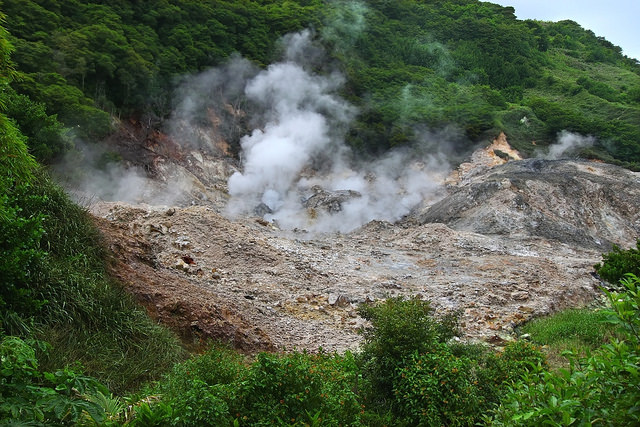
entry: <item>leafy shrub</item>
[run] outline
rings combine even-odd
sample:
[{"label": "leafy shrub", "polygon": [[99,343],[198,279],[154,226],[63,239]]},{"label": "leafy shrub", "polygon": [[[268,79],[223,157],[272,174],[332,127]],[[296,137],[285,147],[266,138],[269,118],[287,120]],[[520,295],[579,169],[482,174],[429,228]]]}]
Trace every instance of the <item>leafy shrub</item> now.
[{"label": "leafy shrub", "polygon": [[284,355],[261,353],[248,368],[240,356],[232,350],[221,346],[215,346],[207,352],[178,365],[153,389],[147,392],[162,396],[161,405],[157,402],[139,406],[136,410],[137,423],[155,423],[167,425],[221,425],[300,425],[307,423],[317,425],[357,425],[363,411],[356,393],[358,369],[352,354],[339,355],[296,353]]},{"label": "leafy shrub", "polygon": [[475,425],[479,420],[480,414],[484,413],[499,404],[506,391],[506,384],[524,377],[529,371],[545,365],[545,358],[538,348],[524,341],[517,341],[507,345],[501,353],[495,353],[470,345],[464,350],[441,343],[424,353],[414,353],[398,371],[398,378],[394,390],[401,421],[411,425]]},{"label": "leafy shrub", "polygon": [[398,371],[399,377],[395,384],[394,391],[402,417],[408,421],[410,425],[473,425],[481,402],[471,360],[464,357],[456,357],[446,344],[437,344],[427,352],[419,354],[415,352]]},{"label": "leafy shrub", "polygon": [[620,281],[626,290],[622,293],[612,292],[606,294],[612,307],[612,321],[624,331],[621,340],[615,339],[610,343],[602,345],[592,356],[580,357],[569,354],[571,364],[569,368],[552,373],[541,367],[525,376],[523,380],[513,384],[502,403],[491,418],[485,418],[485,422],[492,425],[584,425],[599,424],[622,425],[638,425],[640,421],[640,310],[640,279],[633,274]]},{"label": "leafy shrub", "polygon": [[515,341],[506,345],[501,353],[487,352],[478,360],[475,372],[480,399],[483,410],[486,411],[498,405],[505,394],[507,385],[524,377],[529,372],[535,370],[540,366],[547,367],[546,357],[538,347],[525,341]]},{"label": "leafy shrub", "polygon": [[393,388],[397,375],[396,371],[403,363],[405,359],[415,353],[425,353],[437,344],[445,342],[457,334],[457,314],[453,313],[436,320],[434,312],[429,302],[414,298],[407,300],[401,297],[388,299],[379,305],[360,305],[359,314],[370,322],[370,326],[362,330],[364,341],[361,348],[360,361],[364,375],[371,387],[370,394],[374,400],[394,400]]},{"label": "leafy shrub", "polygon": [[162,401],[160,401],[153,403],[147,402],[143,402],[134,408],[134,416],[129,423],[130,426],[135,427],[160,427],[170,425],[174,418],[174,411],[170,404]]},{"label": "leafy shrub", "polygon": [[322,425],[352,425],[358,423],[362,410],[354,390],[358,374],[354,358],[349,353],[342,355],[296,353],[285,355],[260,354],[252,366],[246,379],[239,386],[239,406],[229,405],[243,425],[281,425],[311,422],[315,420]]},{"label": "leafy shrub", "polygon": [[0,344],[0,358],[2,365],[0,372],[0,418],[16,425],[40,423],[52,425],[75,424],[82,420],[90,419],[97,424],[105,421],[107,415],[103,407],[96,402],[95,396],[108,394],[106,387],[93,378],[85,376],[73,369],[68,368],[51,373],[40,373],[35,347],[37,342],[26,342],[17,337],[5,336]]},{"label": "leafy shrub", "polygon": [[236,399],[235,390],[241,377],[246,374],[247,369],[244,365],[242,356],[231,349],[221,345],[215,345],[202,355],[195,356],[184,362],[176,365],[172,369],[158,385],[155,390],[148,390],[149,393],[158,393],[163,397],[161,402],[142,404],[136,408],[135,425],[231,425],[233,419],[230,414],[228,402],[232,402]]},{"label": "leafy shrub", "polygon": [[194,381],[202,382],[209,385],[234,383],[246,375],[246,367],[242,356],[233,350],[221,344],[214,344],[210,349],[203,354],[195,356],[179,364],[176,364],[159,385],[159,393],[171,400],[188,390]]},{"label": "leafy shrub", "polygon": [[[393,424],[408,425],[473,425],[480,420],[480,415],[498,404],[505,393],[505,385],[522,377],[532,368],[545,364],[545,358],[538,348],[526,342],[516,342],[508,344],[501,354],[495,354],[482,345],[449,342],[457,331],[457,313],[451,313],[440,318],[435,317],[429,302],[413,299],[392,298],[376,306],[365,306],[360,308],[361,315],[371,321],[371,326],[363,331],[365,338],[360,357],[364,382],[364,396],[373,408],[366,417],[374,425],[389,425],[387,412],[390,408]],[[377,418],[370,412],[378,412]]]},{"label": "leafy shrub", "polygon": [[201,380],[192,380],[189,388],[180,395],[175,397],[170,403],[174,413],[172,424],[177,425],[187,425],[200,426],[205,425],[218,426],[231,425],[234,419],[229,412],[229,406],[227,402],[233,402],[235,398],[235,392],[233,387],[225,384],[216,384],[210,385]]},{"label": "leafy shrub", "polygon": [[627,273],[631,273],[635,275],[640,275],[640,239],[636,244],[636,248],[632,248],[624,250],[614,244],[613,251],[603,255],[603,262],[594,266],[597,273],[604,279],[610,283],[617,284]]}]

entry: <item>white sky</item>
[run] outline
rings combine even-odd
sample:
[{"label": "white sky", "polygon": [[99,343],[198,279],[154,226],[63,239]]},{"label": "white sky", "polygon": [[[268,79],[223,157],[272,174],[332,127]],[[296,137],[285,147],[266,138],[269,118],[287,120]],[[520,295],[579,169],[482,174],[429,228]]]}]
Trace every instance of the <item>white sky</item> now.
[{"label": "white sky", "polygon": [[575,21],[584,28],[593,31],[597,36],[601,36],[616,45],[621,47],[625,55],[640,60],[640,0],[487,0],[504,6],[514,6],[518,19],[534,19],[548,21],[558,21],[568,19]]}]

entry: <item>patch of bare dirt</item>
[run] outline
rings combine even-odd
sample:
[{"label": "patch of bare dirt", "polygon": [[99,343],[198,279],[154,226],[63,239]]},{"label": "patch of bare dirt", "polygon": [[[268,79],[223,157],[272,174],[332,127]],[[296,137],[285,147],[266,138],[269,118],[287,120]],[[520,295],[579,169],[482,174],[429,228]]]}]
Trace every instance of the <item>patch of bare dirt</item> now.
[{"label": "patch of bare dirt", "polygon": [[[309,235],[303,232],[284,231],[260,218],[228,219],[220,214],[225,198],[224,187],[216,188],[211,183],[223,183],[230,170],[214,159],[191,154],[193,160],[188,170],[199,171],[203,188],[216,196],[208,200],[194,198],[190,207],[98,202],[90,207],[116,258],[113,271],[155,318],[177,330],[186,341],[195,342],[208,338],[229,340],[244,351],[321,348],[340,351],[357,348],[360,338],[357,331],[364,321],[357,314],[357,304],[377,301],[392,296],[417,296],[431,301],[437,311],[460,310],[465,339],[501,342],[510,338],[515,327],[529,319],[564,308],[589,305],[600,300],[600,281],[593,274],[593,266],[613,243],[629,247],[640,234],[640,181],[638,175],[610,165],[583,162],[520,160],[501,139],[449,181],[449,195],[397,224],[374,221],[349,234]],[[170,173],[162,179],[171,183]]]}]

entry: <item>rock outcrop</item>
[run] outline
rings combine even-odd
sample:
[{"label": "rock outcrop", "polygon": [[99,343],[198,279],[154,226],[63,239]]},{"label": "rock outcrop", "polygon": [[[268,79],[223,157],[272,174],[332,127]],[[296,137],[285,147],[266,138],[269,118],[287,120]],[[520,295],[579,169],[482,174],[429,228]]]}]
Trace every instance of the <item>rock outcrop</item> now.
[{"label": "rock outcrop", "polygon": [[607,164],[574,160],[562,160],[556,161],[530,159],[508,162],[493,168],[453,187],[450,195],[419,213],[417,217],[419,223],[443,223],[456,230],[521,239],[542,238],[567,244],[604,251],[610,249],[612,244],[623,245],[640,235],[640,174]]}]

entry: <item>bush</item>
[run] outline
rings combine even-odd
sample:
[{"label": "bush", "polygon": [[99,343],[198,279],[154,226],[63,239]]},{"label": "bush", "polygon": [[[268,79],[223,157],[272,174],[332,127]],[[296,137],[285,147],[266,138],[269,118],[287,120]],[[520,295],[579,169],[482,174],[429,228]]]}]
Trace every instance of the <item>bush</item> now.
[{"label": "bush", "polygon": [[506,392],[506,384],[520,379],[539,366],[546,366],[544,356],[537,347],[523,341],[517,341],[507,345],[501,353],[488,352],[470,344],[464,350],[445,344],[439,344],[423,354],[414,353],[398,371],[398,379],[395,386],[396,404],[401,420],[409,425],[436,425],[469,426],[474,425],[480,420],[480,415],[497,406]]},{"label": "bush", "polygon": [[[526,342],[515,342],[508,345],[500,355],[489,352],[485,346],[475,344],[451,343],[450,339],[457,333],[457,313],[451,313],[440,318],[436,318],[428,302],[417,299],[392,298],[376,306],[364,306],[360,308],[361,315],[371,322],[371,326],[363,331],[365,338],[360,357],[364,382],[364,396],[373,408],[367,415],[372,424],[385,425],[390,415],[394,424],[407,425],[473,425],[480,419],[480,415],[498,404],[505,392],[505,384],[520,378],[536,366],[545,364],[545,358],[538,348]],[[371,414],[377,412],[377,418]]]},{"label": "bush", "polygon": [[632,248],[624,250],[614,244],[613,251],[603,255],[603,262],[594,266],[597,273],[605,280],[612,284],[617,284],[628,272],[640,277],[640,239],[636,243],[636,248]]},{"label": "bush", "polygon": [[230,384],[240,380],[246,373],[246,367],[242,356],[230,348],[220,344],[215,344],[207,351],[201,355],[194,356],[188,360],[180,364],[176,364],[159,385],[158,392],[170,400],[178,396],[187,391],[192,385],[193,381],[198,381],[209,385],[222,384]]},{"label": "bush", "polygon": [[612,321],[622,329],[622,340],[615,339],[609,344],[603,344],[592,356],[580,357],[568,353],[571,363],[569,368],[551,372],[541,367],[527,375],[522,381],[514,383],[492,418],[485,418],[485,422],[492,425],[589,425],[593,424],[640,425],[640,320],[640,279],[633,274],[620,281],[626,290],[621,293],[606,293],[612,308]]},{"label": "bush", "polygon": [[446,344],[438,344],[428,351],[420,354],[414,353],[398,371],[398,379],[395,384],[394,391],[401,416],[412,425],[473,425],[481,403],[481,399],[478,392],[478,382],[473,371],[473,365],[470,359],[463,357],[456,357]]},{"label": "bush", "polygon": [[358,425],[362,410],[355,392],[358,374],[354,358],[350,353],[343,355],[295,353],[287,355],[274,355],[262,353],[252,366],[246,379],[239,387],[239,406],[229,404],[240,420],[242,425],[281,425],[301,423],[320,423],[317,425]]},{"label": "bush", "polygon": [[108,394],[106,387],[93,378],[82,375],[77,369],[66,368],[52,373],[40,372],[34,344],[42,347],[41,343],[24,341],[17,337],[5,336],[0,343],[0,357],[2,364],[0,371],[0,418],[11,425],[53,425],[76,424],[81,420],[91,419],[95,423],[102,423],[108,415],[102,406],[97,401],[97,397]]},{"label": "bush", "polygon": [[230,349],[220,346],[215,346],[204,354],[177,365],[156,387],[148,392],[162,396],[161,402],[139,406],[136,410],[136,423],[166,425],[251,425],[358,425],[363,411],[356,394],[358,374],[358,368],[351,353],[343,355],[295,353],[285,355],[261,353],[250,367],[245,366],[242,357]]},{"label": "bush", "polygon": [[385,400],[394,401],[394,383],[397,377],[397,369],[403,364],[405,359],[415,353],[425,353],[438,344],[446,342],[458,333],[458,316],[454,313],[444,316],[440,319],[436,319],[429,302],[414,298],[406,300],[400,297],[388,299],[379,305],[360,305],[359,314],[370,322],[371,326],[361,330],[365,340],[361,348],[360,361],[364,375],[371,387],[369,391],[370,397],[376,400]]}]

